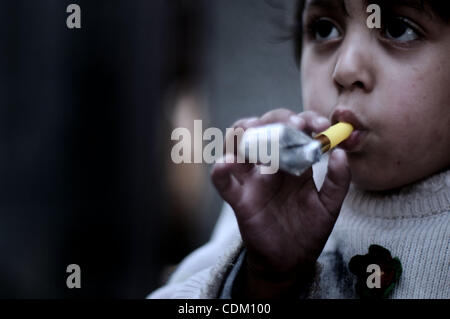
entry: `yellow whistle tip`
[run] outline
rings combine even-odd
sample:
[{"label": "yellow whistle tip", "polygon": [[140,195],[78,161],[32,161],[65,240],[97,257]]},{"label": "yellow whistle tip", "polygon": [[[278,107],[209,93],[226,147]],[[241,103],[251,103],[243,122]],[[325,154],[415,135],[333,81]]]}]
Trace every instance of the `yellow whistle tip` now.
[{"label": "yellow whistle tip", "polygon": [[335,147],[342,142],[348,138],[349,138],[354,129],[352,125],[348,123],[343,122],[339,122],[323,132],[318,135],[325,135],[330,141],[330,149],[334,148]]}]

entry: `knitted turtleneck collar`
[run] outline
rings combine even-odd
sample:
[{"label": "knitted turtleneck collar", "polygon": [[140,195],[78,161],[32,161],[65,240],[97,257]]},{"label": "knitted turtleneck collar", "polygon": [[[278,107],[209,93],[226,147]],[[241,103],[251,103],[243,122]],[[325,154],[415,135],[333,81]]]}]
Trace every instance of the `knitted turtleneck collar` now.
[{"label": "knitted turtleneck collar", "polygon": [[[434,215],[450,210],[450,169],[436,174],[425,179],[396,190],[388,192],[372,192],[360,190],[353,185],[351,185],[348,193],[343,205],[343,210],[349,210],[359,215],[388,219],[416,218]],[[313,166],[314,179],[318,188],[321,188],[327,170],[328,156],[323,156],[322,160]]]},{"label": "knitted turtleneck collar", "polygon": [[450,170],[448,170],[431,176],[426,179],[394,191],[380,193],[364,191],[356,188],[353,184],[351,186],[343,206],[367,216],[390,219],[409,218],[416,218],[434,215],[450,210]]}]

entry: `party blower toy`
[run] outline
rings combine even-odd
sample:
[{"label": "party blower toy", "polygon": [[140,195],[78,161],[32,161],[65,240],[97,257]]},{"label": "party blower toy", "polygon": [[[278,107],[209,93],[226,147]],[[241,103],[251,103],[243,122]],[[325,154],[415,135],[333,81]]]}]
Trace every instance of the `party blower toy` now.
[{"label": "party blower toy", "polygon": [[[314,164],[319,161],[324,154],[338,145],[349,137],[355,128],[350,124],[341,122],[332,126],[328,129],[312,137],[303,132],[284,124],[277,123],[248,129],[243,134],[239,147],[239,152],[251,163],[261,163],[259,152],[254,151],[264,143],[271,148],[278,144],[279,154],[279,168],[288,173],[299,176]],[[278,143],[274,143],[274,139],[278,139]]]}]

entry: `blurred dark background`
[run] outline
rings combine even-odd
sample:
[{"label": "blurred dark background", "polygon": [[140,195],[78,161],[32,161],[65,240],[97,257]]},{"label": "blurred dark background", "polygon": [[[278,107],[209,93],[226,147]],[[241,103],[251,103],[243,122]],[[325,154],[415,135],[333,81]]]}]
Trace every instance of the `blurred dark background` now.
[{"label": "blurred dark background", "polygon": [[[224,129],[240,117],[256,115],[277,107],[286,107],[300,111],[300,86],[290,41],[282,40],[285,35],[282,25],[290,8],[283,1],[245,0],[72,0],[0,1],[0,124],[0,298],[143,298],[162,283],[169,272],[184,256],[207,240],[222,205],[209,180],[209,167],[201,164],[174,165],[170,159],[171,131],[176,127],[192,127],[194,119],[202,119],[204,128],[213,126]],[[81,29],[68,29],[66,8],[71,2],[81,6]],[[66,268],[70,263],[81,266],[81,289],[68,289]]]}]

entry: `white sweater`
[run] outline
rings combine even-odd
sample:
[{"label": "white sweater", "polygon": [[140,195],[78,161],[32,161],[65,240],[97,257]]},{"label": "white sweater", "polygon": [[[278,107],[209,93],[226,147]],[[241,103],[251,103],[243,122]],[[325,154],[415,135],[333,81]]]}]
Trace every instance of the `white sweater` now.
[{"label": "white sweater", "polygon": [[[367,254],[369,245],[377,244],[386,248],[392,253],[392,257],[399,257],[404,271],[389,298],[450,298],[450,170],[432,176],[425,180],[388,194],[382,194],[363,192],[351,186],[333,231],[318,261],[320,271],[316,275],[315,282],[307,295],[311,298],[358,298],[354,288],[357,278],[348,269],[348,264],[352,256]],[[185,258],[166,285],[149,295],[149,298],[219,298],[224,282],[242,250],[242,241],[232,209],[226,204],[212,237],[208,243]],[[314,169],[316,185],[321,186],[323,177],[323,162],[320,169]]]}]

